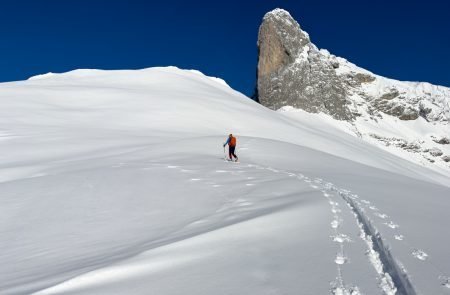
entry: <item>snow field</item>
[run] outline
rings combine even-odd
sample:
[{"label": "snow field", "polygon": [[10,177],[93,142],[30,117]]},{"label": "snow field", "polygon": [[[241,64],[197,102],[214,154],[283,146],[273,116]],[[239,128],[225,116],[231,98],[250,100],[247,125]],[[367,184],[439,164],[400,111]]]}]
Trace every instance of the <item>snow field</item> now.
[{"label": "snow field", "polygon": [[[222,83],[198,73],[171,68],[156,68],[137,71],[103,71],[81,70],[59,75],[49,75],[28,81],[0,84],[0,294],[216,294],[219,289],[225,294],[373,294],[399,292],[434,294],[448,294],[450,257],[448,250],[449,237],[440,229],[443,224],[449,224],[449,177],[400,158],[352,136],[329,122],[313,120],[308,116],[293,118],[265,109]],[[237,134],[239,163],[224,162],[222,143],[229,132]]]}]

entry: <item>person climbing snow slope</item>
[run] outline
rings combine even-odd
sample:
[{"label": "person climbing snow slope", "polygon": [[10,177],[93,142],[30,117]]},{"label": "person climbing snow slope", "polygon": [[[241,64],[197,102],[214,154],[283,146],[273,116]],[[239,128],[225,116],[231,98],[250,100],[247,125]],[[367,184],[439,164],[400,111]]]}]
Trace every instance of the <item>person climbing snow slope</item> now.
[{"label": "person climbing snow slope", "polygon": [[235,162],[239,161],[238,160],[238,158],[235,153],[236,143],[237,142],[236,137],[235,137],[231,134],[229,134],[229,136],[223,146],[225,149],[225,147],[228,143],[229,149],[229,160],[232,161],[233,161],[233,157],[235,158]]}]

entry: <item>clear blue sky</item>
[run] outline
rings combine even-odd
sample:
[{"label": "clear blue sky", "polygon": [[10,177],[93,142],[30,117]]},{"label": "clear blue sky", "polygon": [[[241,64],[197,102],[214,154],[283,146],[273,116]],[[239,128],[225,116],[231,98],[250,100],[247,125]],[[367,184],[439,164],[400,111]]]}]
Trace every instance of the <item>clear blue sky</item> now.
[{"label": "clear blue sky", "polygon": [[63,72],[78,68],[131,69],[169,65],[197,69],[209,75],[223,78],[234,88],[250,96],[254,90],[257,55],[256,45],[258,28],[264,13],[277,7],[287,9],[306,31],[317,46],[328,50],[378,74],[402,80],[423,81],[450,87],[450,1],[437,0],[415,1],[384,0],[378,1],[303,1],[299,0],[285,1],[190,1],[86,0],[31,0],[0,1],[0,81],[22,80],[34,75],[49,72]]}]

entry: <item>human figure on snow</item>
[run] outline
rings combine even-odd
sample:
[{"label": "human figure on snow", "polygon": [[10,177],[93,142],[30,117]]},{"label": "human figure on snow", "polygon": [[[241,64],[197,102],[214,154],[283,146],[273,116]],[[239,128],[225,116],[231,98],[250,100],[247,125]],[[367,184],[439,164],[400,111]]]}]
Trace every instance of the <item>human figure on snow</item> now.
[{"label": "human figure on snow", "polygon": [[238,161],[238,157],[235,155],[236,141],[236,137],[235,137],[231,134],[229,134],[229,136],[223,146],[225,149],[225,147],[228,143],[229,149],[229,160],[232,161],[234,156],[236,162]]}]

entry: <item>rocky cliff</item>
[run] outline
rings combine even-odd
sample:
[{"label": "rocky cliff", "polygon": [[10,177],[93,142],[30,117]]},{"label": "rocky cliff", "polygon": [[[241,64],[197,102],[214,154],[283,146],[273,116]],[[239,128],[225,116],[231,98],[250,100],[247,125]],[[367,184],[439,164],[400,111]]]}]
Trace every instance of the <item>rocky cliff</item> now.
[{"label": "rocky cliff", "polygon": [[334,56],[326,50],[319,50],[310,40],[309,36],[292,17],[286,10],[276,9],[265,15],[259,30],[258,44],[257,97],[260,103],[272,109],[278,109],[287,105],[313,113],[323,112],[338,120],[351,120],[365,112],[374,117],[379,117],[382,113],[394,116],[402,120],[415,120],[420,116],[429,121],[450,121],[450,109],[449,105],[450,89],[425,83],[400,82],[379,76],[356,66],[344,59]]},{"label": "rocky cliff", "polygon": [[343,58],[337,57],[326,50],[317,48],[310,40],[309,36],[286,10],[275,9],[264,16],[258,35],[258,59],[256,97],[261,104],[273,109],[282,111],[300,109],[310,113],[320,113],[328,115],[337,120],[336,124],[341,126],[348,125],[348,132],[421,164],[437,166],[446,169],[450,169],[450,88],[417,82],[404,82],[386,78],[372,73],[353,64]]}]

